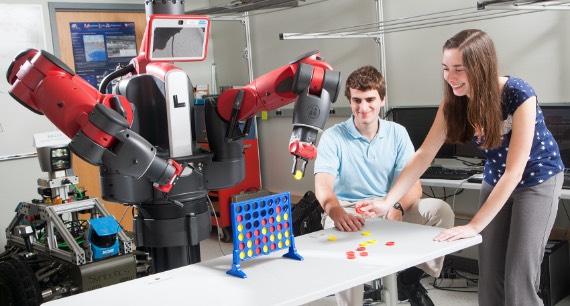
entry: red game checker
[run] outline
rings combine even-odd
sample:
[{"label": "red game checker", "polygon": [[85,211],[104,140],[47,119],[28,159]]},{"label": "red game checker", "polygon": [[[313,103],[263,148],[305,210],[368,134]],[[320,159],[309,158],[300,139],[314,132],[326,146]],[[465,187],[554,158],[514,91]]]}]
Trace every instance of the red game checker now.
[{"label": "red game checker", "polygon": [[359,214],[364,214],[364,212],[365,211],[361,210],[360,206],[356,206],[355,209],[355,211]]}]

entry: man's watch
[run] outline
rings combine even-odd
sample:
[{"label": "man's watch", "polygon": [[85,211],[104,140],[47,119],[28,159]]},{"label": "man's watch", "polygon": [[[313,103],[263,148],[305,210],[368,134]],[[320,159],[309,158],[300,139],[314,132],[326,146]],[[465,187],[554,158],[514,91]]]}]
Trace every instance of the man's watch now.
[{"label": "man's watch", "polygon": [[396,202],[393,206],[393,208],[400,210],[402,214],[403,217],[404,215],[404,210],[401,204],[397,202],[397,204]]}]

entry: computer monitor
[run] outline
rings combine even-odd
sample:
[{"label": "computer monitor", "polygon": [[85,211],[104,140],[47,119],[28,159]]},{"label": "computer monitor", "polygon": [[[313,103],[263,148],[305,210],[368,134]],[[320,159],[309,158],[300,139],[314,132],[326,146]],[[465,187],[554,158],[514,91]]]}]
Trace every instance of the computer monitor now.
[{"label": "computer monitor", "polygon": [[161,61],[174,62],[197,61],[203,61],[206,57],[210,24],[210,19],[206,16],[180,15],[152,15],[149,21],[148,38],[146,54],[150,62]]},{"label": "computer monitor", "polygon": [[486,157],[482,150],[471,141],[468,142],[464,144],[455,144],[455,156],[458,157],[472,158],[481,159],[485,159]]},{"label": "computer monitor", "polygon": [[560,151],[562,160],[566,168],[570,168],[570,104],[540,104],[547,128],[549,129],[558,144]]},{"label": "computer monitor", "polygon": [[[416,151],[419,148],[425,139],[432,125],[437,113],[438,107],[434,106],[426,106],[424,107],[400,107],[391,109],[392,119],[395,122],[400,124],[406,128]],[[436,155],[436,158],[453,158],[455,149],[454,144],[444,144]]]},{"label": "computer monitor", "polygon": [[51,170],[53,171],[66,170],[71,168],[71,156],[69,146],[54,148],[50,148],[50,160]]},{"label": "computer monitor", "polygon": [[71,168],[72,156],[68,145],[64,146],[49,146],[37,148],[38,157],[40,164],[40,168],[45,172],[52,172],[66,170]]}]

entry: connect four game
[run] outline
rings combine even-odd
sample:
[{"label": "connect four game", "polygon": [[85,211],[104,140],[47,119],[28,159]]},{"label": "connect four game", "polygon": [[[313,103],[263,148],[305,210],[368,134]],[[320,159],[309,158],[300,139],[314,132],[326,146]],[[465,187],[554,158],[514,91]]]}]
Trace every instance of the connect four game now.
[{"label": "connect four game", "polygon": [[233,247],[233,259],[232,268],[226,273],[242,278],[248,277],[240,268],[240,262],[288,248],[288,252],[282,256],[293,259],[302,260],[304,259],[297,253],[292,232],[292,222],[291,213],[290,195],[288,192],[230,204],[232,223]]}]

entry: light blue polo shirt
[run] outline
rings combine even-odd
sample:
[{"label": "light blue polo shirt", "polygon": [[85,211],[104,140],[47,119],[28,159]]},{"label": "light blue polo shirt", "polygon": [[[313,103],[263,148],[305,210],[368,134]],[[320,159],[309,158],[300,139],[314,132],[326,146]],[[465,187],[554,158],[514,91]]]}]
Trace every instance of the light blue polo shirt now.
[{"label": "light blue polo shirt", "polygon": [[328,129],[322,134],[318,145],[317,156],[314,168],[314,173],[328,173],[336,177],[334,189],[339,200],[350,201],[357,201],[368,198],[385,196],[408,161],[414,153],[414,147],[405,128],[398,124],[390,121],[380,120],[380,129],[376,136],[370,141],[360,134],[354,125],[353,116],[351,118]]}]

